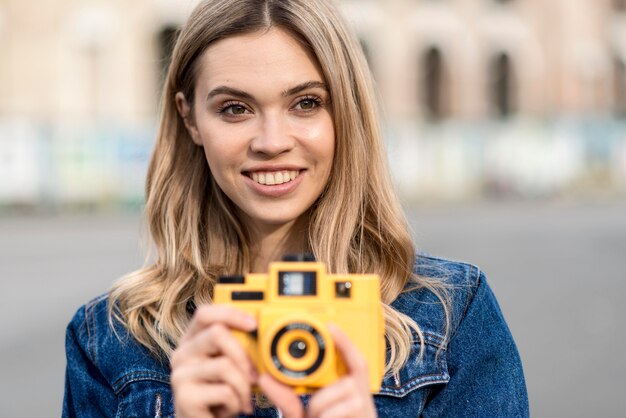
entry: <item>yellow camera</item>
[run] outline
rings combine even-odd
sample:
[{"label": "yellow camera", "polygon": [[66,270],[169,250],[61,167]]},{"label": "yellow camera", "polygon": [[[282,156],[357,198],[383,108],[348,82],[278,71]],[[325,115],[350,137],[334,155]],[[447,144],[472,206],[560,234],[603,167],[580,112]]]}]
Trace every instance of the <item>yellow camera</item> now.
[{"label": "yellow camera", "polygon": [[346,373],[346,367],[340,355],[336,350],[327,326],[330,321],[343,331],[366,359],[369,371],[369,385],[372,392],[378,392],[383,377],[385,359],[384,318],[380,298],[379,276],[375,275],[350,274],[342,275],[327,274],[325,264],[301,256],[287,257],[283,261],[270,263],[268,274],[248,274],[244,276],[221,276],[214,290],[214,302],[232,305],[257,318],[258,328],[254,333],[234,332],[256,366],[259,373],[267,372],[279,381],[291,386],[298,394],[308,393],[333,382]]}]

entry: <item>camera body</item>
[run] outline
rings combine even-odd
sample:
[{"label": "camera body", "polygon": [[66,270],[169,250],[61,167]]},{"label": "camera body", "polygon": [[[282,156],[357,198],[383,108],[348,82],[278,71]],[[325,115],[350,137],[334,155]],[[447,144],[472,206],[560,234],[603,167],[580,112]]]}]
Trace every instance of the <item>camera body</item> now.
[{"label": "camera body", "polygon": [[310,261],[283,261],[270,263],[268,274],[248,274],[244,276],[221,276],[214,290],[214,303],[229,304],[255,317],[258,322],[258,329],[253,333],[233,331],[249,355],[260,373],[267,372],[279,381],[293,387],[297,394],[310,393],[333,382],[346,373],[346,368],[340,353],[336,352],[335,345],[327,327],[330,321],[345,333],[367,361],[369,373],[369,385],[372,392],[378,392],[384,373],[385,358],[384,317],[380,297],[379,277],[375,275],[350,274],[342,275],[327,274],[325,263]]}]

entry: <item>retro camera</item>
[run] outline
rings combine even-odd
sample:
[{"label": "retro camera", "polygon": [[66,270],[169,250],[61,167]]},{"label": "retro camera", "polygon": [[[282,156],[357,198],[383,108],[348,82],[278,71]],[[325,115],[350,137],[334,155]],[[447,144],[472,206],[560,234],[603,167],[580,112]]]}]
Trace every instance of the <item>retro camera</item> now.
[{"label": "retro camera", "polygon": [[234,332],[256,366],[259,373],[267,372],[279,381],[291,386],[298,394],[309,393],[333,382],[347,371],[340,354],[336,352],[333,340],[327,328],[327,323],[332,322],[344,332],[368,362],[370,391],[375,392],[379,390],[384,371],[385,354],[384,319],[380,298],[379,277],[375,275],[349,274],[343,275],[327,274],[325,264],[304,256],[288,256],[281,262],[270,263],[268,274],[248,274],[244,276],[221,276],[214,290],[214,302],[232,305],[257,318],[258,328],[254,333]]}]

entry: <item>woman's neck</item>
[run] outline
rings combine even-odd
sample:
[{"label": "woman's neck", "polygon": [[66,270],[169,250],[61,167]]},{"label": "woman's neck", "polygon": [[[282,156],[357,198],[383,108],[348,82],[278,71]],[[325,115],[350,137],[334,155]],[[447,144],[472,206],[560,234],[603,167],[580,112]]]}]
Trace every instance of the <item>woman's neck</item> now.
[{"label": "woman's neck", "polygon": [[292,223],[280,225],[267,225],[257,226],[249,229],[252,240],[251,253],[252,257],[251,264],[251,272],[258,273],[263,273],[267,272],[269,263],[273,261],[280,260],[284,254],[306,252],[307,230],[303,225],[306,223],[298,220]]}]

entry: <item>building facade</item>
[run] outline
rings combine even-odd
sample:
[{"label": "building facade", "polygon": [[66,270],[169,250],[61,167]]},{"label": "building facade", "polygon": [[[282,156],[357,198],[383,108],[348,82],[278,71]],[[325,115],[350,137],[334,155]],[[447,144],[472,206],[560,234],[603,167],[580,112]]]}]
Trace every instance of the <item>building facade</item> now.
[{"label": "building facade", "polygon": [[[393,165],[402,191],[411,198],[435,194],[441,178],[454,177],[456,186],[442,186],[449,196],[479,193],[486,188],[519,188],[519,184],[494,186],[492,176],[508,176],[492,169],[502,153],[513,153],[494,138],[505,128],[507,138],[518,137],[510,146],[516,147],[517,141],[537,142],[559,150],[563,129],[573,138],[567,163],[549,160],[541,164],[565,164],[569,174],[550,180],[546,193],[575,183],[589,161],[587,138],[562,124],[537,133],[538,124],[518,121],[605,120],[618,127],[626,114],[626,0],[340,0],[339,6],[360,37],[377,82]],[[153,136],[161,84],[174,34],[198,0],[0,0],[0,157],[5,162],[0,169],[0,201],[55,199],[62,200],[116,198],[119,178],[105,184],[110,165],[121,154],[138,174],[143,170]],[[612,182],[622,184],[623,158],[622,131],[612,134],[606,161]],[[142,175],[136,174],[137,182],[127,192],[130,197],[141,193]],[[79,178],[100,178],[98,187],[74,177],[78,166],[83,171]],[[29,179],[30,186],[18,186],[11,178]],[[102,163],[101,153],[117,155]],[[102,149],[112,142],[118,143],[116,150]],[[480,136],[480,145],[473,145],[473,136]],[[526,153],[545,152],[540,146]],[[537,171],[532,165],[520,171]],[[394,157],[407,161],[393,164]],[[473,179],[470,185],[459,178]],[[46,169],[55,173],[50,180]],[[450,171],[460,161],[462,167]]]}]

